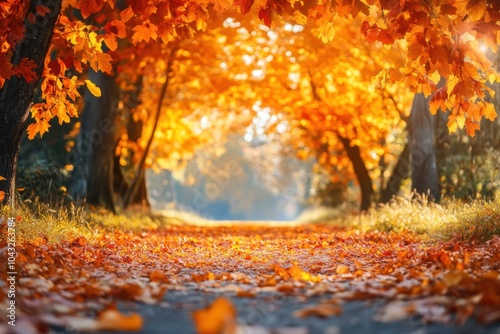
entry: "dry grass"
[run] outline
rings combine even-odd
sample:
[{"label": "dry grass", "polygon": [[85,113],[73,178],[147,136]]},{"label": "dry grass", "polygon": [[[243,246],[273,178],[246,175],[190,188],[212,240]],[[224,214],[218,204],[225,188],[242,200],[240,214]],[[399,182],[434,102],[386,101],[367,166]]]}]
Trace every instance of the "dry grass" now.
[{"label": "dry grass", "polygon": [[46,205],[38,204],[34,207],[30,207],[22,204],[13,209],[6,206],[0,208],[0,216],[5,220],[9,217],[14,217],[16,220],[16,238],[18,242],[29,241],[39,241],[44,240],[52,243],[71,239],[79,236],[83,236],[91,240],[95,234],[95,229],[89,224],[83,209],[72,206],[70,207],[59,206],[56,208],[52,208]]},{"label": "dry grass", "polygon": [[325,223],[334,224],[339,226],[356,228],[363,232],[373,231],[400,232],[404,230],[408,230],[422,236],[424,240],[430,241],[447,240],[455,238],[463,240],[474,240],[483,241],[488,240],[495,235],[500,235],[500,191],[491,201],[478,200],[467,204],[452,200],[446,200],[440,205],[429,202],[425,197],[412,200],[405,198],[396,198],[388,204],[379,206],[361,215],[355,215],[343,214],[341,210],[319,208],[319,209],[304,213],[299,219],[305,222]]},{"label": "dry grass", "polygon": [[[352,215],[341,209],[330,209],[320,208],[308,211],[289,225],[299,225],[309,223],[324,223],[357,229],[361,232],[377,231],[396,232],[407,230],[422,236],[423,240],[433,241],[454,239],[485,241],[496,235],[500,235],[500,191],[492,201],[477,201],[467,204],[456,201],[445,201],[440,205],[428,202],[425,198],[414,200],[399,197],[386,205],[381,205],[362,215]],[[13,210],[7,207],[0,208],[0,218],[17,217],[16,232],[19,241],[46,240],[50,242],[57,242],[83,236],[90,241],[98,234],[108,230],[116,230],[135,231],[147,229],[155,229],[170,225],[188,225],[209,226],[221,225],[221,222],[210,221],[191,213],[172,210],[155,212],[133,210],[115,215],[102,210],[87,211],[73,206],[53,208],[43,205],[34,207],[22,206]],[[285,223],[280,221],[281,226]]]}]

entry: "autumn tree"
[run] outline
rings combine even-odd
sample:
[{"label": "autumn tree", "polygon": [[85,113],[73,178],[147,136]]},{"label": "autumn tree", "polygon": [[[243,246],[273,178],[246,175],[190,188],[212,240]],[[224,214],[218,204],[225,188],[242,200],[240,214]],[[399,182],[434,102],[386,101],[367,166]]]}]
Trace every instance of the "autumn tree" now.
[{"label": "autumn tree", "polygon": [[2,5],[0,15],[1,20],[0,26],[4,34],[1,39],[2,49],[0,56],[1,71],[0,76],[0,157],[0,173],[6,180],[0,182],[0,191],[6,195],[7,202],[12,206],[14,202],[15,183],[14,182],[22,134],[25,130],[29,113],[29,108],[33,100],[35,91],[40,81],[44,67],[44,61],[51,42],[52,33],[58,17],[62,1],[54,1],[45,6],[45,1],[32,1],[28,4],[24,2],[11,1]]}]

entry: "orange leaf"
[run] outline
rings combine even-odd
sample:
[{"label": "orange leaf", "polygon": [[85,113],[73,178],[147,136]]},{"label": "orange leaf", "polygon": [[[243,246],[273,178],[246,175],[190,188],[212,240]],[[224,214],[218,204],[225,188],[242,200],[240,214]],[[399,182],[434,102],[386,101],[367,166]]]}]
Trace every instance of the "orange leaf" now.
[{"label": "orange leaf", "polygon": [[443,87],[439,88],[434,94],[430,100],[429,104],[430,106],[430,111],[434,116],[440,107],[442,111],[446,111],[446,107],[445,103],[448,97],[446,86]]},{"label": "orange leaf", "polygon": [[303,318],[312,316],[316,316],[322,318],[340,315],[342,312],[342,307],[335,303],[323,303],[325,304],[320,304],[316,306],[307,307],[297,311],[293,313],[295,317]]},{"label": "orange leaf", "polygon": [[168,282],[168,279],[163,271],[157,270],[155,270],[150,273],[149,277],[152,282]]},{"label": "orange leaf", "polygon": [[468,119],[466,119],[465,124],[467,134],[471,137],[473,137],[475,136],[475,132],[480,129],[480,125],[479,124]]},{"label": "orange leaf", "polygon": [[204,309],[198,310],[193,312],[192,315],[198,334],[236,333],[236,310],[232,303],[227,298],[221,297],[215,300],[211,305]]},{"label": "orange leaf", "polygon": [[486,0],[469,0],[467,4],[466,11],[467,9],[468,14],[472,21],[477,21],[481,19],[484,16],[487,6]]},{"label": "orange leaf", "polygon": [[156,40],[157,38],[158,30],[157,26],[153,24],[148,20],[141,25],[137,25],[137,26],[133,28],[134,34],[132,37],[132,41],[135,45],[142,41],[150,42],[150,39]]},{"label": "orange leaf", "polygon": [[101,71],[109,74],[110,73],[112,72],[112,63],[111,65],[112,58],[109,54],[103,53],[99,53],[101,54],[97,54],[91,59],[90,64],[91,68],[95,71]]},{"label": "orange leaf", "polygon": [[483,110],[484,116],[491,121],[494,121],[497,116],[497,113],[493,104],[489,102],[486,102]]},{"label": "orange leaf", "polygon": [[68,324],[74,331],[103,331],[107,330],[130,331],[141,331],[143,324],[143,319],[139,314],[133,313],[127,316],[115,309],[108,309],[101,312],[96,319],[80,318],[71,318]]},{"label": "orange leaf", "polygon": [[43,119],[38,122],[33,123],[29,125],[27,129],[28,135],[28,139],[33,140],[37,133],[39,133],[41,137],[42,137],[44,133],[48,131],[50,125],[47,120]]},{"label": "orange leaf", "polygon": [[0,191],[0,203],[4,201],[3,200],[5,199],[5,192],[4,191]]},{"label": "orange leaf", "polygon": [[336,273],[340,275],[341,274],[346,274],[350,272],[350,270],[348,266],[346,265],[340,264],[342,265],[338,265],[336,269]]}]

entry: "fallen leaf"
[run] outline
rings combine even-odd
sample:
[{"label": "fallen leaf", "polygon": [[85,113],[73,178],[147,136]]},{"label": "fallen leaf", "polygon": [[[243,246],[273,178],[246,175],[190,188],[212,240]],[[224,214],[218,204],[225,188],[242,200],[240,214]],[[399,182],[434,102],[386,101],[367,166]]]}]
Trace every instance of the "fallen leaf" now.
[{"label": "fallen leaf", "polygon": [[232,303],[227,299],[223,297],[219,297],[209,306],[203,309],[195,311],[192,314],[196,329],[198,334],[236,334],[236,310]]},{"label": "fallen leaf", "polygon": [[306,307],[300,310],[293,312],[295,317],[303,318],[312,316],[316,316],[322,318],[340,315],[342,312],[342,308],[340,305],[333,303],[324,303],[314,306]]}]

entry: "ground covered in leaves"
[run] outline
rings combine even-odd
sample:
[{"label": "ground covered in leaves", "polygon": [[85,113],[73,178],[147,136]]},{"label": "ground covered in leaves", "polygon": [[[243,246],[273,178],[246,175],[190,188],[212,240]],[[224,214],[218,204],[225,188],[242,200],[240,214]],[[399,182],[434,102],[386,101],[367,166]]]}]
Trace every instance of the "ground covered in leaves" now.
[{"label": "ground covered in leaves", "polygon": [[[49,332],[53,328],[64,328],[71,331],[126,330],[140,331],[148,320],[144,314],[119,311],[116,306],[126,300],[142,304],[161,305],[169,295],[186,289],[213,296],[211,305],[192,305],[192,322],[198,333],[241,333],[243,327],[246,333],[310,333],[307,328],[256,329],[238,322],[238,313],[245,312],[234,305],[227,296],[249,299],[265,299],[270,302],[283,296],[296,296],[304,300],[321,300],[291,313],[288,317],[335,317],[341,315],[348,301],[384,300],[373,320],[384,323],[415,317],[426,323],[453,323],[459,325],[471,320],[478,324],[498,324],[500,320],[500,238],[496,236],[486,242],[452,240],[438,243],[424,243],[408,231],[396,234],[380,232],[361,233],[357,230],[316,224],[312,225],[278,227],[241,225],[235,226],[171,226],[133,231],[97,231],[91,241],[81,237],[57,243],[41,239],[16,243],[16,327],[9,326],[5,316],[1,317],[0,334],[14,329],[17,333]],[[9,275],[2,269],[0,308],[6,312],[8,305]],[[0,263],[8,263],[8,246],[4,238],[0,251]]]}]

